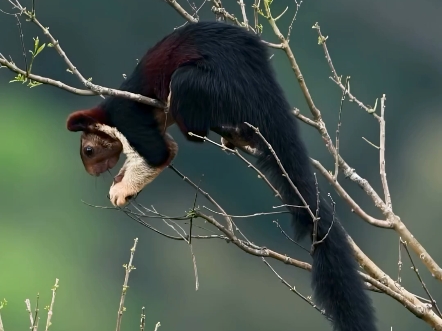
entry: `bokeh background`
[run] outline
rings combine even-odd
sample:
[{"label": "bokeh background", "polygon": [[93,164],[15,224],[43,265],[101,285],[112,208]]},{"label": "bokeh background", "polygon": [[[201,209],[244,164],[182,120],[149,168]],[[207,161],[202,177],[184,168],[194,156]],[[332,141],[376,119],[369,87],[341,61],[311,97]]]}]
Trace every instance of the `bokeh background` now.
[{"label": "bokeh background", "polygon": [[[201,288],[195,292],[193,267],[189,248],[185,243],[166,239],[146,229],[119,212],[89,207],[82,202],[109,206],[106,196],[111,180],[110,175],[95,180],[84,172],[79,156],[79,135],[65,130],[65,119],[71,111],[92,106],[100,101],[99,97],[80,97],[50,86],[41,86],[31,89],[19,83],[7,83],[15,76],[6,69],[0,69],[0,297],[9,300],[2,314],[6,331],[23,330],[30,326],[23,300],[41,295],[41,307],[50,303],[50,289],[57,277],[61,281],[56,300],[52,328],[60,331],[87,330],[108,330],[114,328],[124,274],[122,264],[127,263],[134,237],[140,238],[134,262],[137,269],[131,273],[122,330],[138,329],[141,306],[146,306],[147,328],[152,331],[157,320],[162,322],[161,330],[331,330],[331,326],[318,313],[288,290],[261,261],[220,240],[193,241]],[[328,38],[328,46],[339,74],[352,76],[352,91],[359,99],[371,105],[385,92],[387,96],[387,171],[395,211],[434,257],[442,264],[440,206],[442,190],[441,71],[442,3],[432,0],[346,1],[304,0],[293,29],[291,44],[311,92],[328,125],[331,135],[336,129],[341,90],[329,79],[330,72],[312,26],[317,21]],[[36,7],[39,20],[47,26],[82,73],[98,84],[116,88],[150,46],[185,21],[171,8],[161,0],[141,1],[37,1]],[[263,183],[237,159],[208,144],[198,147],[185,141],[175,127],[170,131],[180,144],[180,151],[174,163],[179,170],[197,182],[204,173],[202,185],[232,215],[271,210],[278,202]],[[364,141],[362,136],[378,144],[378,123],[370,116],[347,101],[342,112],[341,152],[351,166],[381,192],[377,150]],[[398,238],[394,232],[373,228],[356,217],[321,178],[322,192],[332,192],[341,221],[362,249],[395,279],[397,273]],[[168,215],[180,215],[191,208],[195,191],[170,170],[166,171],[139,196],[138,201]],[[284,238],[272,222],[275,216],[238,220],[243,230],[253,241],[308,261],[309,257]],[[430,330],[427,325],[406,311],[399,303],[381,294],[371,294],[376,306],[380,330]],[[284,53],[276,50],[272,61],[290,102],[308,116],[308,109]],[[0,14],[0,52],[24,67],[17,24],[14,17]],[[36,60],[32,72],[80,86],[53,49],[45,49]],[[332,170],[333,162],[318,134],[311,127],[300,125],[311,154]],[[309,273],[274,262],[273,266],[305,295],[311,294]],[[381,217],[370,200],[356,185],[340,178],[345,187],[370,214]],[[401,281],[412,291],[424,297],[424,292],[411,270],[409,261],[405,257]],[[275,0],[272,8],[276,16],[289,5],[288,13],[278,22],[282,31],[286,31],[295,7],[293,1]],[[25,47],[31,50],[35,36],[46,42],[43,33],[22,19]],[[436,299],[442,302],[442,288],[420,264],[421,273]],[[223,0],[226,9],[240,17],[237,1]],[[208,2],[200,12],[201,19],[214,19]],[[268,25],[263,20],[265,40],[277,42]],[[278,215],[277,219],[288,229],[288,216]],[[8,1],[0,0],[0,9],[10,10]],[[164,230],[161,220],[154,219],[150,223]],[[211,206],[202,198],[198,198],[198,205]]]}]

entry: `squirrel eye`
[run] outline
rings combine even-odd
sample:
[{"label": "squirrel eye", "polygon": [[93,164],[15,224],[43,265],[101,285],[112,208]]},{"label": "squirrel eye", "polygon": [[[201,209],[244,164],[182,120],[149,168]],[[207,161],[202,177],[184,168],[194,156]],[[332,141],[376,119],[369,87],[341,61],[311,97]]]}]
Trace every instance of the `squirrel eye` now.
[{"label": "squirrel eye", "polygon": [[94,151],[94,149],[90,146],[86,146],[84,149],[84,151],[85,155],[91,157]]}]

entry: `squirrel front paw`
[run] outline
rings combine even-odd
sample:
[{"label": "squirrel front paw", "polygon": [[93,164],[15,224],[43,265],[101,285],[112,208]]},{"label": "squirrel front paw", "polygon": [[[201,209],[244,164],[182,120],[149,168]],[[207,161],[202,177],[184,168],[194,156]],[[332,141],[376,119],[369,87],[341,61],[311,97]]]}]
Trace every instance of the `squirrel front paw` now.
[{"label": "squirrel front paw", "polygon": [[139,192],[135,188],[128,185],[127,184],[124,180],[121,181],[113,184],[110,189],[109,193],[109,197],[112,204],[117,207],[122,207],[128,204],[130,200],[131,199],[136,196]]}]

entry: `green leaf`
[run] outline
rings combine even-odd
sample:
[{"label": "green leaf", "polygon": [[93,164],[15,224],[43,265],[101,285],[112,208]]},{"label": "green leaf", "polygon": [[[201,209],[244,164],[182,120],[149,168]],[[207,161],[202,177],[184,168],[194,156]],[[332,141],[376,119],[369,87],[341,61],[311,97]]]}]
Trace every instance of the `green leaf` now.
[{"label": "green leaf", "polygon": [[34,56],[36,56],[45,48],[46,44],[45,43],[41,45],[36,52]]},{"label": "green leaf", "polygon": [[38,35],[35,39],[34,37],[34,54],[37,50],[39,45],[39,40]]},{"label": "green leaf", "polygon": [[8,300],[4,299],[0,301],[0,309],[1,309],[5,306],[7,305],[7,301]]},{"label": "green leaf", "polygon": [[29,87],[32,88],[38,86],[43,84],[40,82],[35,81],[31,80],[30,81],[28,84]]},{"label": "green leaf", "polygon": [[22,74],[18,74],[15,78],[14,76],[14,79],[10,81],[10,83],[15,82],[26,82],[27,79]]}]

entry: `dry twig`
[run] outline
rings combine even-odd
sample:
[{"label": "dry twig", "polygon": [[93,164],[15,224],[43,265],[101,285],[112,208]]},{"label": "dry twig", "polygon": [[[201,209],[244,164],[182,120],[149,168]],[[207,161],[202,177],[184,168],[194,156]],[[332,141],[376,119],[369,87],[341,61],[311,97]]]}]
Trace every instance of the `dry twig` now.
[{"label": "dry twig", "polygon": [[53,313],[53,308],[55,300],[56,292],[59,286],[58,284],[59,280],[60,279],[56,279],[55,283],[52,289],[51,288],[52,294],[51,302],[48,309],[48,313],[45,331],[49,331],[48,330],[51,325],[51,321]]},{"label": "dry twig", "polygon": [[123,313],[125,310],[124,303],[127,291],[129,287],[128,285],[129,275],[131,271],[135,268],[132,263],[134,255],[138,241],[138,237],[134,239],[134,244],[130,251],[130,256],[129,263],[122,266],[126,269],[125,273],[125,277],[121,294],[119,308],[117,314],[117,316],[116,331],[120,331],[121,329],[121,325]]}]

